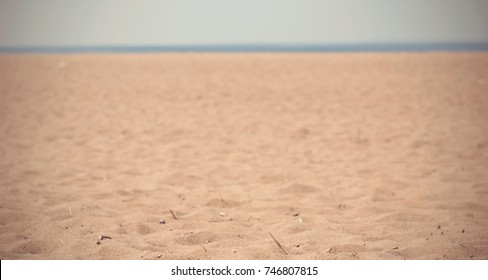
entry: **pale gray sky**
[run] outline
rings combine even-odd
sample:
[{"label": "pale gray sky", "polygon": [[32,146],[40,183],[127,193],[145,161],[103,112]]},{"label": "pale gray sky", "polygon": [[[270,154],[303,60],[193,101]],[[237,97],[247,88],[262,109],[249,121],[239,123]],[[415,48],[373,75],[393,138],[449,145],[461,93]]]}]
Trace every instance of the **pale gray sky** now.
[{"label": "pale gray sky", "polygon": [[53,47],[116,45],[120,46],[135,45],[196,45],[235,44],[343,44],[366,43],[428,43],[451,42],[459,43],[488,42],[488,1],[482,0],[279,0],[143,0],[136,1],[105,0],[0,0],[0,47]]}]

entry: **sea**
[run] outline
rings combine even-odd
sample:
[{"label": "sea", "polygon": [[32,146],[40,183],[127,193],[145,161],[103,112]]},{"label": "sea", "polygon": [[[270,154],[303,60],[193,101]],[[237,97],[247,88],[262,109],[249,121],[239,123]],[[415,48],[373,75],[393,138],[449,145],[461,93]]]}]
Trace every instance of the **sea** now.
[{"label": "sea", "polygon": [[442,51],[488,51],[488,43],[416,43],[408,44],[388,43],[376,44],[326,44],[304,45],[282,44],[275,45],[257,44],[217,45],[100,45],[70,46],[53,46],[31,47],[18,46],[18,47],[0,47],[0,53],[149,53],[172,52],[227,52],[231,53],[250,52],[419,52]]}]

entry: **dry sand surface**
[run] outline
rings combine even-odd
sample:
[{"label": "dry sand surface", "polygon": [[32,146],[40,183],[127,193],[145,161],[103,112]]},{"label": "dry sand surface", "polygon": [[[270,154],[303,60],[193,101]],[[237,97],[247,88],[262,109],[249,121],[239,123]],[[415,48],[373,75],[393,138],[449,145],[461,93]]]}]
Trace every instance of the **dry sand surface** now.
[{"label": "dry sand surface", "polygon": [[[488,53],[476,53],[266,54],[178,54],[0,55],[0,259],[488,259]],[[98,240],[100,235],[111,237]]]}]

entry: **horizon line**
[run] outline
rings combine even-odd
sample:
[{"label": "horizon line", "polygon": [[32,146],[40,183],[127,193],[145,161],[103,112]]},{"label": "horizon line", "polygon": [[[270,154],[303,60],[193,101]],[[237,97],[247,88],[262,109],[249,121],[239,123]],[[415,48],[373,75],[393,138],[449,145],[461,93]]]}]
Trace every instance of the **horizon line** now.
[{"label": "horizon line", "polygon": [[270,52],[418,52],[441,51],[488,51],[488,42],[470,43],[462,43],[442,42],[440,43],[368,43],[360,44],[356,43],[338,44],[334,43],[328,44],[199,44],[163,45],[90,45],[68,46],[52,46],[28,47],[24,46],[14,47],[0,47],[0,53],[106,53],[154,53],[161,52],[165,53],[178,52]]}]

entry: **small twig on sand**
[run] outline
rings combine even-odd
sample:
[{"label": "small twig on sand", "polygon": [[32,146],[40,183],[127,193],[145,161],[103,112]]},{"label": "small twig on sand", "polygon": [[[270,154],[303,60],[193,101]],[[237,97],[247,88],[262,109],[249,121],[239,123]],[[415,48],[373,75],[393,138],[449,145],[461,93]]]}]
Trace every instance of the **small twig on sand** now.
[{"label": "small twig on sand", "polygon": [[175,220],[177,220],[177,218],[172,210],[170,208],[170,212]]},{"label": "small twig on sand", "polygon": [[204,250],[206,253],[208,252],[206,248],[202,245],[200,245]]},{"label": "small twig on sand", "polygon": [[273,239],[282,251],[287,255],[289,255],[289,253],[287,251],[277,240],[270,232],[268,232],[269,234]]},{"label": "small twig on sand", "polygon": [[113,238],[107,235],[100,235],[99,238],[99,240],[110,239],[111,239]]},{"label": "small twig on sand", "polygon": [[223,198],[222,195],[219,195],[222,207],[225,207],[226,205],[226,203]]}]

